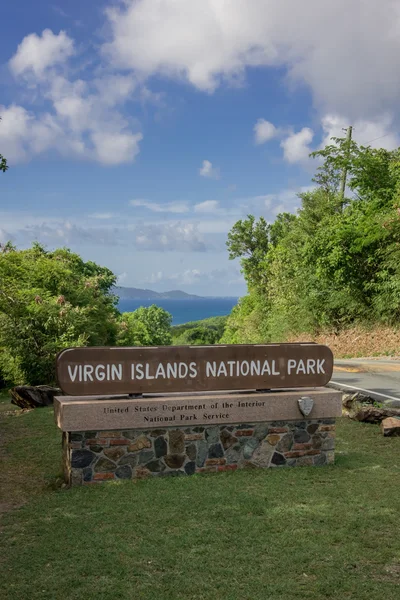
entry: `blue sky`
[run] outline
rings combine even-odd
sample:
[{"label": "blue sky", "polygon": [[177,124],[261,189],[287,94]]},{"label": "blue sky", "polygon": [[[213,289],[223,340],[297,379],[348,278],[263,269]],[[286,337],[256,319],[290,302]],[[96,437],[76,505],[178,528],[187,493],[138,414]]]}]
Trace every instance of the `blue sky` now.
[{"label": "blue sky", "polygon": [[58,2],[16,0],[3,6],[0,24],[0,152],[7,157],[11,169],[0,177],[0,243],[10,238],[21,248],[38,239],[50,248],[65,245],[89,259],[112,268],[122,285],[166,290],[176,288],[207,295],[241,295],[246,289],[237,263],[228,260],[225,244],[230,227],[250,213],[273,220],[279,212],[298,209],[297,193],[309,188],[315,164],[307,155],[352,123],[357,142],[390,148],[399,147],[400,11],[396,0],[370,0],[283,1],[269,0],[97,0]]}]

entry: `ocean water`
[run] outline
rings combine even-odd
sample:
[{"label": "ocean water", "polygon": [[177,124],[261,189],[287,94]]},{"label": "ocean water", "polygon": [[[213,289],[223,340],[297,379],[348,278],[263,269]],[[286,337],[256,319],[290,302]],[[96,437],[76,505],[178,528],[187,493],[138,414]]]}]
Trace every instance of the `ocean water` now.
[{"label": "ocean water", "polygon": [[172,299],[136,300],[121,300],[118,305],[120,312],[131,312],[142,306],[150,306],[154,304],[163,308],[173,316],[172,324],[177,325],[193,321],[201,320],[209,317],[229,315],[239,298],[225,298],[216,298],[183,299],[177,300]]}]

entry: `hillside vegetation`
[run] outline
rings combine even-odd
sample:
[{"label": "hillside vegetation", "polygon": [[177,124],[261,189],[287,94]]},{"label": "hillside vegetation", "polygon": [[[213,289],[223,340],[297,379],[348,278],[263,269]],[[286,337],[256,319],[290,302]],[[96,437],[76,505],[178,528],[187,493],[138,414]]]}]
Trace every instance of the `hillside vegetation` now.
[{"label": "hillside vegetation", "polygon": [[0,246],[0,387],[16,384],[50,384],[55,382],[55,355],[64,348],[76,346],[146,346],[171,344],[171,315],[163,309],[154,305],[146,308],[142,307],[131,313],[121,313],[116,309],[118,298],[112,292],[117,277],[109,270],[90,261],[84,262],[80,256],[65,248],[48,251],[37,242],[28,250],[19,250],[9,243]]},{"label": "hillside vegetation", "polygon": [[223,335],[228,318],[227,316],[217,316],[208,318],[198,321],[189,322],[185,324],[173,326],[171,329],[173,344],[176,345],[201,345],[214,344],[219,342]]},{"label": "hillside vegetation", "polygon": [[[313,181],[316,187],[299,195],[301,206],[296,215],[285,213],[279,214],[274,223],[268,224],[262,217],[257,220],[253,215],[236,223],[228,235],[227,245],[231,259],[240,258],[243,272],[248,286],[248,294],[240,300],[229,318],[221,341],[225,343],[249,343],[291,340],[306,336],[310,338],[329,333],[337,336],[351,328],[366,331],[383,327],[393,330],[398,326],[400,314],[400,152],[360,146],[343,138],[333,138],[333,144],[313,154],[319,164]],[[347,171],[347,193],[343,197],[339,191],[343,171]]]}]

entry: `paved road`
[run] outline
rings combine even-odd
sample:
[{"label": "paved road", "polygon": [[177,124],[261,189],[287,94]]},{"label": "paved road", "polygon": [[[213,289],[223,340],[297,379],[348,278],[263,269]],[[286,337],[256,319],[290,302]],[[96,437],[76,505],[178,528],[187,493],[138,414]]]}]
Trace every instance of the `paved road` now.
[{"label": "paved road", "polygon": [[400,360],[370,359],[347,359],[345,360],[335,360],[334,372],[330,384],[343,390],[368,392],[366,393],[378,401],[390,400],[393,407],[400,407]]}]

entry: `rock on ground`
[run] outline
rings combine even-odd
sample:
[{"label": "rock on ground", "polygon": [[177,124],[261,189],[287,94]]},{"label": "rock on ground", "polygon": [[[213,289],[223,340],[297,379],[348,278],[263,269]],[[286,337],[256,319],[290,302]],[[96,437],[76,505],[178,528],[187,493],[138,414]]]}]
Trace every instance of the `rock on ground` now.
[{"label": "rock on ground", "polygon": [[17,386],[9,390],[9,393],[11,397],[11,403],[18,406],[23,409],[40,407],[52,405],[54,400],[54,396],[62,395],[62,391],[58,388],[45,385],[40,386]]},{"label": "rock on ground", "polygon": [[384,419],[381,423],[381,430],[384,436],[400,436],[400,418],[391,417]]},{"label": "rock on ground", "polygon": [[400,418],[400,409],[387,406],[384,402],[378,404],[374,399],[359,392],[351,394],[344,394],[342,400],[343,410],[343,414],[354,420],[372,423],[380,423],[385,419],[391,417],[396,417]]}]

